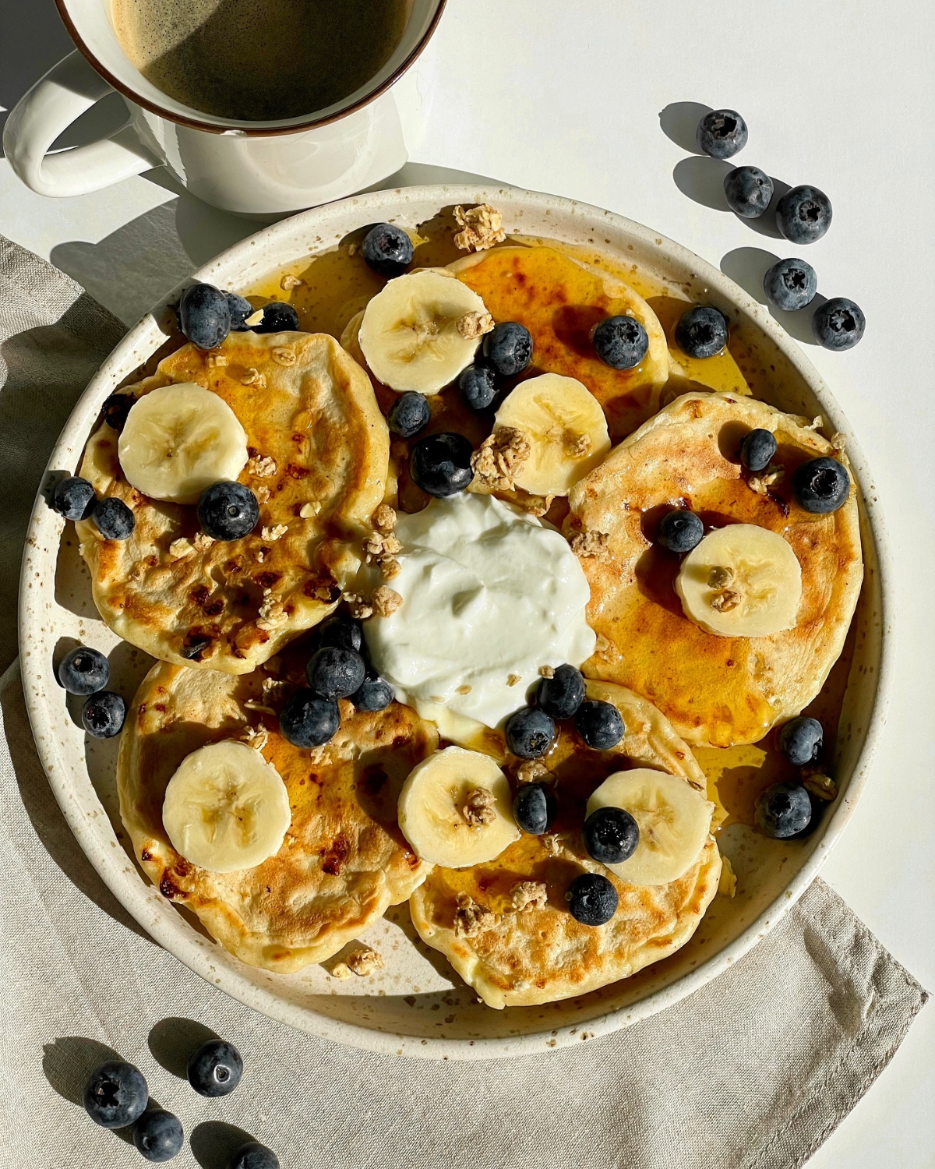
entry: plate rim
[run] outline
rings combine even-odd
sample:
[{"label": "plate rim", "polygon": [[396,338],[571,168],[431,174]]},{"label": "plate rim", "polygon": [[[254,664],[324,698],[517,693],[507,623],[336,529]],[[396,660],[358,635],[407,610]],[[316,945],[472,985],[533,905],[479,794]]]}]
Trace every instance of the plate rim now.
[{"label": "plate rim", "polygon": [[[862,451],[827,384],[807,356],[764,307],[707,260],[664,235],[617,213],[584,202],[505,185],[427,184],[371,192],[313,208],[269,225],[226,249],[178,284],[131,328],[103,362],[75,404],[51,454],[42,483],[52,468],[70,464],[80,431],[82,448],[91,414],[97,415],[100,402],[126,374],[116,374],[136,347],[166,320],[168,308],[184,287],[196,280],[209,281],[232,264],[248,269],[248,257],[257,260],[276,238],[306,235],[309,253],[322,241],[321,228],[355,210],[363,227],[368,211],[390,212],[409,203],[523,205],[539,211],[557,210],[593,224],[602,221],[659,250],[661,257],[690,268],[696,277],[753,321],[771,340],[807,384],[835,428],[846,434],[848,457],[860,486],[866,531],[874,546],[880,615],[879,653],[874,692],[867,727],[844,797],[832,813],[817,847],[790,881],[734,941],[671,984],[626,1007],[617,1008],[588,1021],[585,1028],[594,1038],[616,1032],[681,1000],[736,963],[781,920],[812,883],[847,824],[866,783],[885,720],[892,687],[894,664],[892,558],[878,493]],[[121,870],[97,859],[91,822],[78,808],[66,776],[59,774],[58,756],[44,704],[45,692],[38,675],[25,667],[29,657],[23,651],[35,619],[25,581],[40,553],[34,529],[48,506],[40,488],[30,516],[21,571],[18,620],[21,674],[27,711],[42,766],[57,801],[81,849],[119,902],[159,945],[207,981],[246,1006],[312,1035],[376,1053],[431,1059],[483,1059],[516,1056],[563,1048],[580,1039],[581,1026],[566,1026],[523,1035],[462,1039],[407,1036],[328,1017],[224,970],[210,969],[206,952],[192,940],[189,946],[145,908],[157,891],[143,884],[135,868],[129,882]]]}]

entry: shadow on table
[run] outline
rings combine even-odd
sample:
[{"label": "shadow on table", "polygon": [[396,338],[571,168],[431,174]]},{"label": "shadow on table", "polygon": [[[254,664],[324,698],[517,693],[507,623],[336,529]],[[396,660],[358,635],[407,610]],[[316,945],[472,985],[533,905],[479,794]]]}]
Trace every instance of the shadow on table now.
[{"label": "shadow on table", "polygon": [[189,1139],[192,1153],[201,1169],[226,1169],[232,1156],[243,1144],[255,1141],[255,1137],[246,1131],[234,1125],[223,1122],[204,1122],[197,1125],[192,1131]]},{"label": "shadow on table", "polygon": [[665,135],[679,147],[696,155],[704,154],[697,145],[696,133],[699,122],[713,108],[708,105],[691,101],[669,103],[659,114],[660,127]]},{"label": "shadow on table", "polygon": [[221,1038],[215,1032],[200,1022],[182,1017],[168,1017],[156,1023],[151,1030],[148,1037],[148,1046],[153,1057],[164,1069],[180,1079],[187,1080],[187,1069],[189,1059],[194,1052],[208,1041]]}]

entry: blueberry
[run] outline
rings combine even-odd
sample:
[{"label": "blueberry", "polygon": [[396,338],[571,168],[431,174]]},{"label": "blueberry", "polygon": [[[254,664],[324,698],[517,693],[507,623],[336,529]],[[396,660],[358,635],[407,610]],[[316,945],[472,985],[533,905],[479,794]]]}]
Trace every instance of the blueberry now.
[{"label": "blueberry", "polygon": [[555,736],[555,723],[545,712],[536,708],[525,707],[517,711],[508,718],[505,725],[505,734],[508,747],[516,755],[522,758],[531,759],[541,757],[549,748]]},{"label": "blueberry", "polygon": [[492,366],[495,373],[502,377],[511,377],[525,370],[532,360],[533,342],[531,334],[523,325],[516,322],[504,322],[496,325],[492,331],[485,335],[483,342],[483,354],[487,362]]},{"label": "blueberry", "polygon": [[136,523],[132,510],[118,497],[106,497],[97,501],[92,510],[91,516],[102,535],[108,539],[125,541],[135,529]]},{"label": "blueberry", "polygon": [[447,497],[465,490],[475,476],[469,462],[473,452],[470,442],[462,435],[451,433],[440,433],[426,437],[415,444],[410,455],[410,474],[415,483],[429,494],[438,497]]},{"label": "blueberry", "polygon": [[300,327],[298,315],[295,309],[289,303],[273,301],[262,307],[263,317],[260,323],[251,327],[253,331],[259,334],[268,334],[281,332],[298,331]]},{"label": "blueberry", "polygon": [[235,1151],[227,1165],[227,1169],[280,1169],[280,1162],[276,1155],[267,1147],[262,1145],[258,1142],[248,1142]]},{"label": "blueberry", "polygon": [[187,1075],[190,1085],[201,1095],[207,1097],[219,1097],[228,1095],[239,1085],[243,1071],[243,1061],[237,1048],[231,1043],[215,1038],[206,1042],[189,1057],[187,1068]]},{"label": "blueberry", "polygon": [[846,468],[838,461],[829,457],[820,457],[800,465],[792,475],[792,495],[798,505],[805,511],[815,514],[829,514],[839,509],[848,500],[850,489],[850,476]]},{"label": "blueberry", "polygon": [[597,324],[592,332],[592,340],[597,356],[606,364],[614,369],[623,370],[631,369],[639,365],[647,353],[649,344],[647,332],[642,324],[635,318],[623,315],[609,317]]},{"label": "blueberry", "polygon": [[557,804],[555,796],[550,786],[543,783],[527,783],[519,788],[513,802],[513,813],[516,823],[523,832],[533,835],[539,835],[547,832],[554,822],[557,811]]},{"label": "blueberry", "polygon": [[183,1128],[177,1117],[171,1113],[160,1109],[152,1109],[144,1112],[133,1124],[132,1134],[134,1144],[139,1152],[147,1159],[154,1162],[164,1162],[172,1159],[181,1151],[184,1140]]},{"label": "blueberry", "polygon": [[225,293],[210,284],[202,283],[190,286],[182,294],[178,308],[179,325],[183,335],[197,347],[204,350],[214,349],[221,345],[231,330],[231,316],[230,307]]},{"label": "blueberry", "polygon": [[817,275],[813,267],[800,259],[788,258],[780,260],[769,269],[764,276],[763,287],[768,300],[776,307],[785,311],[797,311],[811,303],[817,293]]},{"label": "blueberry", "polygon": [[337,701],[319,696],[312,690],[303,688],[295,692],[282,709],[279,720],[282,735],[292,744],[301,748],[310,748],[325,744],[333,737],[340,723],[340,714]]},{"label": "blueberry", "polygon": [[102,407],[102,413],[105,421],[110,427],[118,432],[122,431],[126,422],[128,413],[137,400],[133,394],[119,392],[110,395],[105,401]]},{"label": "blueberry", "polygon": [[784,724],[779,734],[778,743],[780,752],[788,762],[796,766],[804,766],[817,762],[823,745],[823,729],[821,723],[811,717],[797,717]]},{"label": "blueberry", "polygon": [[125,722],[127,707],[125,700],[117,693],[104,690],[93,694],[87,698],[83,706],[81,717],[84,728],[90,736],[100,739],[111,738],[120,732]]},{"label": "blueberry", "polygon": [[404,230],[390,223],[379,223],[370,229],[363,241],[361,252],[365,261],[372,270],[385,277],[396,277],[404,273],[413,262],[414,250],[411,239]]},{"label": "blueberry", "polygon": [[92,1120],[100,1126],[110,1129],[122,1128],[133,1123],[144,1111],[148,1102],[148,1088],[145,1078],[137,1068],[126,1062],[116,1060],[103,1063],[92,1072],[84,1089],[83,1100],[84,1106]]},{"label": "blueberry", "polygon": [[617,910],[619,900],[617,892],[612,883],[601,874],[584,873],[572,881],[566,896],[572,916],[581,923],[590,926],[600,926],[609,921]]},{"label": "blueberry", "polygon": [[739,152],[747,142],[748,132],[744,119],[735,111],[727,109],[709,111],[699,122],[696,134],[696,140],[699,147],[704,153],[719,159],[727,159]]},{"label": "blueberry", "polygon": [[808,793],[804,787],[798,784],[778,783],[767,788],[762,794],[757,802],[755,814],[756,823],[767,836],[782,839],[794,836],[802,832],[808,827],[812,817],[812,804]]},{"label": "blueberry", "polygon": [[366,674],[365,662],[360,654],[351,649],[334,646],[328,646],[320,649],[311,657],[306,668],[307,679],[310,687],[323,698],[332,699],[348,696],[357,691],[364,681]]},{"label": "blueberry", "polygon": [[367,675],[357,690],[350,696],[350,700],[356,709],[367,712],[375,712],[383,710],[395,700],[395,692],[393,687],[384,679],[369,670]]},{"label": "blueberry", "polygon": [[421,431],[428,423],[431,417],[431,409],[426,397],[418,392],[407,391],[398,396],[391,409],[388,418],[389,430],[403,438],[411,438]]},{"label": "blueberry", "polygon": [[249,300],[229,291],[225,293],[230,314],[232,331],[244,331],[249,328],[245,323],[247,317],[251,316],[256,310]]},{"label": "blueberry", "polygon": [[794,244],[807,244],[817,241],[827,232],[832,220],[832,208],[828,197],[816,187],[808,185],[800,185],[786,192],[776,204],[776,224],[782,236]]},{"label": "blueberry", "polygon": [[758,218],[766,212],[772,198],[774,188],[772,179],[756,166],[744,166],[733,169],[724,179],[724,191],[729,206],[738,215],[744,218]]},{"label": "blueberry", "polygon": [[754,473],[762,472],[768,467],[777,450],[777,442],[774,436],[770,431],[760,428],[749,431],[742,441],[740,449],[740,462],[748,470]]},{"label": "blueberry", "polygon": [[458,384],[465,402],[471,409],[480,410],[489,407],[493,402],[499,388],[497,375],[491,366],[479,363],[467,367],[459,376]]},{"label": "blueberry", "polygon": [[206,534],[216,540],[228,541],[244,537],[254,529],[259,519],[259,507],[257,497],[250,488],[238,482],[222,480],[213,484],[202,493],[197,506],[198,518]]},{"label": "blueberry", "polygon": [[585,685],[583,677],[579,670],[567,663],[558,667],[551,678],[545,677],[539,684],[537,692],[537,705],[547,714],[555,719],[572,718],[585,698]]},{"label": "blueberry", "polygon": [[345,648],[360,654],[363,643],[363,635],[359,621],[342,614],[329,617],[321,624],[318,639],[318,648],[331,647]]},{"label": "blueberry", "polygon": [[680,554],[688,553],[698,545],[703,538],[704,532],[702,521],[695,513],[685,509],[675,509],[663,516],[657,528],[657,540],[664,547],[673,552]]},{"label": "blueberry", "polygon": [[594,860],[607,865],[621,863],[633,855],[639,842],[639,827],[633,816],[622,808],[607,806],[596,809],[586,818],[583,828],[583,840],[586,851]]},{"label": "blueberry", "polygon": [[832,351],[842,351],[852,348],[860,341],[865,331],[866,321],[864,314],[857,304],[848,298],[838,297],[829,300],[816,309],[812,321],[813,334],[820,345]]},{"label": "blueberry", "polygon": [[617,708],[610,703],[598,700],[586,700],[580,706],[575,717],[575,724],[579,734],[588,747],[598,750],[609,750],[616,746],[623,738],[624,730],[623,720]]},{"label": "blueberry", "polygon": [[62,480],[55,486],[52,497],[52,507],[67,519],[75,521],[87,518],[93,509],[95,498],[94,488],[86,479],[72,476]]},{"label": "blueberry", "polygon": [[87,696],[103,689],[109,681],[110,669],[107,658],[97,650],[79,645],[67,653],[58,666],[57,674],[59,682],[69,694]]},{"label": "blueberry", "polygon": [[679,320],[675,332],[675,338],[678,345],[688,356],[695,358],[709,358],[721,352],[728,343],[729,333],[727,320],[720,311],[710,306],[697,306],[685,312]]}]

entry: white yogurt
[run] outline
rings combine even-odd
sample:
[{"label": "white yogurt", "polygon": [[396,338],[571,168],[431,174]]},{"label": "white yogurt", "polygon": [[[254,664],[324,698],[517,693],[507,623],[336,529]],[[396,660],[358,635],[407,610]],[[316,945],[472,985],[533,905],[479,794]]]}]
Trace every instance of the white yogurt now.
[{"label": "white yogurt", "polygon": [[451,724],[470,719],[493,728],[523,704],[541,666],[579,665],[593,653],[596,638],[584,619],[590,589],[577,559],[558,530],[492,497],[464,493],[447,499],[433,499],[421,513],[399,516],[395,533],[403,546],[398,558],[402,569],[390,584],[403,598],[403,603],[392,615],[363,624],[373,664],[394,687],[399,700],[415,707],[423,716]]}]

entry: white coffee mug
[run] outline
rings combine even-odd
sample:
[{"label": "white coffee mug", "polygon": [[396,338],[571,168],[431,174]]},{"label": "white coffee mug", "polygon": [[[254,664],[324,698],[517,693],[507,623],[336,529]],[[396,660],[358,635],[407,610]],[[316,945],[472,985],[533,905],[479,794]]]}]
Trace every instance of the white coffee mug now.
[{"label": "white coffee mug", "polygon": [[[244,214],[272,214],[292,211],[340,198],[383,180],[406,163],[406,149],[391,87],[420,54],[437,25],[446,0],[414,0],[402,40],[384,66],[364,86],[333,106],[295,118],[264,122],[227,119],[205,114],[171,98],[149,82],[129,60],[112,28],[108,0],[56,0],[60,14],[79,49],[54,66],[21,100],[7,118],[3,139],[4,152],[18,178],[39,194],[55,197],[87,194],[162,164],[193,194],[218,208]],[[130,118],[118,132],[90,144],[50,153],[51,144],[85,111],[115,89],[124,96]]]}]

